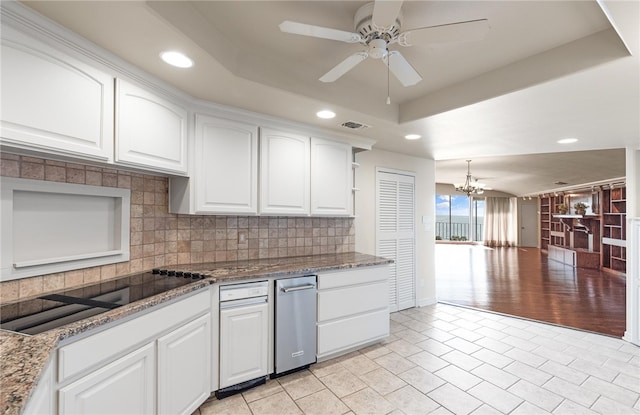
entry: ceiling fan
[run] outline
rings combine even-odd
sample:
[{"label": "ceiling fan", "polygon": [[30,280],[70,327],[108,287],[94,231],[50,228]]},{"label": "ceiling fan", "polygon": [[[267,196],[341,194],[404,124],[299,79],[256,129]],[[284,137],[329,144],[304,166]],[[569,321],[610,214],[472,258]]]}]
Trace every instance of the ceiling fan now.
[{"label": "ceiling fan", "polygon": [[357,10],[354,19],[355,32],[351,32],[290,21],[284,21],[278,26],[282,32],[364,45],[366,49],[353,53],[318,79],[323,82],[334,82],[361,62],[369,57],[382,60],[393,74],[405,87],[414,85],[423,79],[420,75],[403,56],[398,50],[389,50],[389,46],[396,44],[403,47],[460,41],[481,40],[489,30],[488,19],[483,19],[455,22],[401,31],[403,17],[401,9],[403,0],[378,0],[362,6]]}]

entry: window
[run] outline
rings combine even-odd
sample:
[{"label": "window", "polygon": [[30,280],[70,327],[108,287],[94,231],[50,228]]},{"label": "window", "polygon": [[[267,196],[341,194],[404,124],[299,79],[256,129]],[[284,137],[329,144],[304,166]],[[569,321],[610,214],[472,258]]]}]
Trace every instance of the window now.
[{"label": "window", "polygon": [[483,237],[483,232],[485,203],[484,199],[464,196],[452,195],[436,195],[436,239],[458,241],[481,241]]}]

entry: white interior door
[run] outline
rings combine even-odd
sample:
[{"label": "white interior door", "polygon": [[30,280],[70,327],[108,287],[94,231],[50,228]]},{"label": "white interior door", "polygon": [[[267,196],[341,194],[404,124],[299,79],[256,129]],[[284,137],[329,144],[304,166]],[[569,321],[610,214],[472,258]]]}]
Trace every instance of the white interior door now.
[{"label": "white interior door", "polygon": [[415,177],[410,174],[401,174],[378,170],[376,177],[376,255],[392,259],[395,263],[390,267],[389,288],[389,307],[391,312],[416,306],[415,257]]}]

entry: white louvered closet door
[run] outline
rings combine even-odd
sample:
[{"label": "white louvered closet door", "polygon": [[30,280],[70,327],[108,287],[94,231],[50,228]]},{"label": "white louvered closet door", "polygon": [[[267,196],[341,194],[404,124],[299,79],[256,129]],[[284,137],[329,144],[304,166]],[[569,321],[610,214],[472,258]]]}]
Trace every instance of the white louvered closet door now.
[{"label": "white louvered closet door", "polygon": [[389,283],[389,303],[390,311],[397,311],[415,306],[416,291],[415,270],[415,177],[408,175],[378,171],[376,181],[376,255],[389,258],[395,261],[391,269]]}]

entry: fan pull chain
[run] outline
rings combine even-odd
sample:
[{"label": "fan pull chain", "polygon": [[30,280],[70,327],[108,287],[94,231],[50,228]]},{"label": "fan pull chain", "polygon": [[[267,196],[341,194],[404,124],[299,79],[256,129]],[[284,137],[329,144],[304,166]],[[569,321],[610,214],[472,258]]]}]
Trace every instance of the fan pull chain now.
[{"label": "fan pull chain", "polygon": [[390,80],[389,82],[390,74],[390,55],[387,51],[387,95],[386,104],[389,105],[390,105],[391,101],[390,100]]}]

